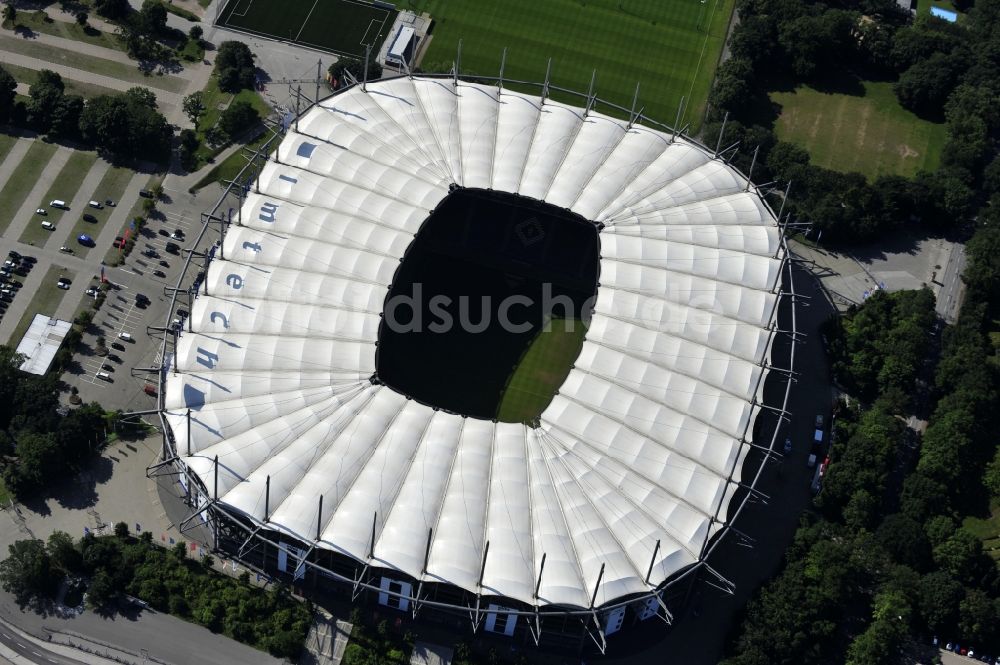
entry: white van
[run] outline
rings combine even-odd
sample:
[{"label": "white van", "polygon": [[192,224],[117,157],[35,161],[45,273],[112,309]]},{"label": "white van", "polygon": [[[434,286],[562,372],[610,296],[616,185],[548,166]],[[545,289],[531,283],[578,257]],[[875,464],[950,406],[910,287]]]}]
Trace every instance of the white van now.
[{"label": "white van", "polygon": [[111,381],[111,379],[110,375],[106,372],[101,371],[96,373],[96,378],[106,381]]},{"label": "white van", "polygon": [[47,230],[53,230],[55,229],[55,225],[51,222],[47,221],[42,221],[41,224],[42,227]]},{"label": "white van", "polygon": [[50,201],[50,207],[58,208],[63,209],[67,208],[67,204],[62,200],[57,199]]},{"label": "white van", "polygon": [[91,207],[96,209],[100,209],[103,207],[101,203],[95,200],[92,200],[87,204]]},{"label": "white van", "polygon": [[129,342],[133,341],[133,337],[130,333],[126,332],[120,332],[118,336],[121,339]]}]

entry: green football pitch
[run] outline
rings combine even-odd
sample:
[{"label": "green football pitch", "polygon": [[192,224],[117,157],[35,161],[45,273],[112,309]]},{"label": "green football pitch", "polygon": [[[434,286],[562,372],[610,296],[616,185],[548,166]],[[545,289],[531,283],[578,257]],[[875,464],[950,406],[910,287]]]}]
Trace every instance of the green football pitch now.
[{"label": "green football pitch", "polygon": [[[508,49],[504,78],[543,81],[548,58],[552,57],[551,84],[587,93],[593,70],[597,72],[595,89],[600,98],[630,108],[637,83],[641,84],[638,103],[647,117],[672,126],[682,97],[686,98],[687,110],[682,119],[697,130],[702,118],[735,0],[598,0],[398,0],[398,9],[429,13],[435,21],[431,42],[420,66],[424,71],[450,71],[460,38],[462,42],[462,74],[497,76],[504,47]],[[555,92],[553,98],[581,105],[580,97],[564,98]]]},{"label": "green football pitch", "polygon": [[396,12],[355,0],[229,0],[220,13],[216,23],[220,26],[294,43],[338,54],[364,57],[367,44],[375,54],[392,28]]},{"label": "green football pitch", "polygon": [[529,423],[537,419],[551,401],[555,392],[565,380],[582,347],[586,331],[585,325],[578,319],[555,319],[547,329],[543,328],[536,336],[515,369],[502,396],[497,418],[503,422],[522,422]]}]

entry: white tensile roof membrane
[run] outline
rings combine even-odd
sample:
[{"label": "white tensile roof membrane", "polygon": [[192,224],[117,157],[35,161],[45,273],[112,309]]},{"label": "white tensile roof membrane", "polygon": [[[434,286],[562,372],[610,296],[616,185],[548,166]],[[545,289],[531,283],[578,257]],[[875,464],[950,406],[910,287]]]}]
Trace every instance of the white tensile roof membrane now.
[{"label": "white tensile roof membrane", "polygon": [[[178,374],[168,377],[165,406],[179,456],[212,489],[214,458],[219,458],[218,500],[263,525],[266,481],[270,478],[268,527],[311,543],[320,529],[318,546],[429,582],[443,582],[540,606],[589,607],[603,565],[596,605],[651,590],[704,556],[704,543],[724,525],[759,409],[783,251],[774,217],[744,177],[692,142],[656,130],[525,94],[461,81],[401,77],[354,87],[313,107],[291,128],[241,209],[242,226],[232,225],[205,278],[175,355]],[[401,257],[431,210],[447,196],[452,183],[531,196],[603,224],[597,308],[581,354],[536,428],[460,417],[407,399],[384,385],[372,385],[380,311]],[[536,600],[534,593],[543,554],[547,558]],[[376,519],[374,557],[369,560],[373,515]],[[489,546],[480,590],[478,585],[486,542]]]}]

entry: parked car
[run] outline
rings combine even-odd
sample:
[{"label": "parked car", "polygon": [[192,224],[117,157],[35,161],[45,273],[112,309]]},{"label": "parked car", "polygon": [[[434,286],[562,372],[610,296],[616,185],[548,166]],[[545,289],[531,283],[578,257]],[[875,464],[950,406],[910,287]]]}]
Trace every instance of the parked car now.
[{"label": "parked car", "polygon": [[164,278],[166,277],[165,273],[161,270],[154,270],[153,272],[153,276],[156,277],[160,278]]},{"label": "parked car", "polygon": [[41,224],[43,228],[50,231],[55,229],[55,225],[52,223],[48,221],[43,221]]},{"label": "parked car", "polygon": [[790,437],[786,437],[784,444],[784,453],[789,455],[792,451],[792,441]]},{"label": "parked car", "polygon": [[98,222],[97,218],[93,215],[89,213],[86,213],[82,215],[83,220],[88,222],[91,223],[96,223]]},{"label": "parked car", "polygon": [[141,293],[136,293],[135,298],[135,305],[138,307],[143,308],[147,306],[151,302],[149,298],[145,295]]},{"label": "parked car", "polygon": [[62,209],[68,209],[68,207],[64,200],[57,199],[50,201],[50,207]]},{"label": "parked car", "polygon": [[113,247],[116,248],[120,248],[124,246],[125,242],[121,236],[117,236],[119,237],[116,237],[113,243]]},{"label": "parked car", "polygon": [[109,207],[115,207],[116,205],[115,201],[109,198],[105,200],[105,205]]},{"label": "parked car", "polygon": [[150,258],[156,258],[158,257],[158,253],[152,248],[146,248],[142,253],[146,256]]},{"label": "parked car", "polygon": [[17,252],[13,250],[11,250],[8,254],[9,257],[13,259],[20,260],[23,256]]},{"label": "parked car", "polygon": [[72,254],[75,252],[72,248],[65,246],[60,246],[60,251],[65,253]]},{"label": "parked car", "polygon": [[39,208],[35,210],[36,214],[44,216],[47,215],[47,211],[43,208]]},{"label": "parked car", "polygon": [[133,342],[134,340],[133,336],[127,332],[120,332],[118,335],[119,339],[121,339],[127,342]]},{"label": "parked car", "polygon": [[111,345],[112,348],[120,351],[124,351],[126,347],[122,344],[118,342],[113,342]]},{"label": "parked car", "polygon": [[96,377],[99,379],[109,382],[111,382],[111,375],[106,372],[100,371],[96,373]]},{"label": "parked car", "polygon": [[80,234],[78,237],[79,244],[89,247],[93,247],[96,243],[92,237],[86,234]]},{"label": "parked car", "polygon": [[166,237],[170,237],[170,233],[165,229],[160,229],[158,232],[159,235]]},{"label": "parked car", "polygon": [[65,278],[60,278],[57,282],[58,288],[66,290],[70,289],[70,282],[64,279]]},{"label": "parked car", "polygon": [[178,240],[183,240],[185,236],[184,235],[183,231],[179,229],[175,229],[170,235],[171,238]]},{"label": "parked car", "polygon": [[104,207],[103,206],[100,202],[95,200],[92,200],[88,202],[89,206],[96,209],[101,209]]},{"label": "parked car", "polygon": [[140,196],[146,198],[153,198],[153,195],[151,191],[152,190],[142,189],[139,193]]},{"label": "parked car", "polygon": [[24,256],[20,256],[20,260],[26,262],[33,263],[37,262],[37,260],[34,256],[22,255]]},{"label": "parked car", "polygon": [[98,294],[98,290],[95,288],[88,288],[85,292],[86,295],[96,298]]},{"label": "parked car", "polygon": [[174,254],[179,254],[180,248],[178,244],[171,242],[167,242],[165,248],[166,252]]}]

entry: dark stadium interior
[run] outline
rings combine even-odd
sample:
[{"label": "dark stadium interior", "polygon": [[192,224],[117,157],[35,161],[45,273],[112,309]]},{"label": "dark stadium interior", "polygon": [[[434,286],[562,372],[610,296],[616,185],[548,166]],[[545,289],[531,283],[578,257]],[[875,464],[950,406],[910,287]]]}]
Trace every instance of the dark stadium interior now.
[{"label": "dark stadium interior", "polygon": [[[376,363],[378,379],[393,389],[426,404],[472,417],[494,419],[507,381],[547,315],[581,317],[597,290],[599,246],[598,229],[589,221],[565,209],[509,193],[460,188],[453,191],[425,221],[397,271],[383,312]],[[525,296],[532,304],[510,306],[508,320],[522,329],[513,332],[498,321],[504,298],[515,295]],[[448,325],[443,312],[452,318],[453,325]]]}]

